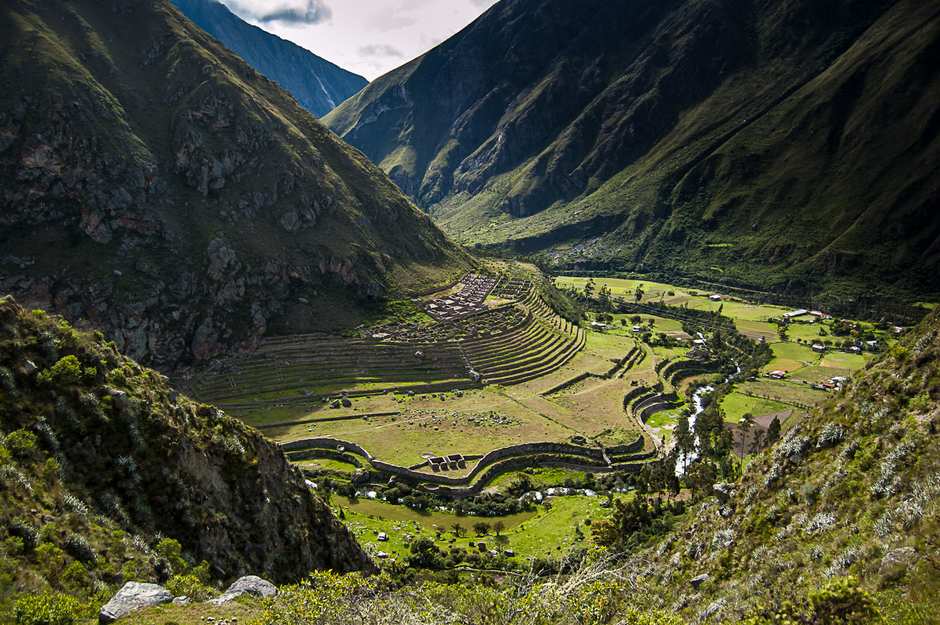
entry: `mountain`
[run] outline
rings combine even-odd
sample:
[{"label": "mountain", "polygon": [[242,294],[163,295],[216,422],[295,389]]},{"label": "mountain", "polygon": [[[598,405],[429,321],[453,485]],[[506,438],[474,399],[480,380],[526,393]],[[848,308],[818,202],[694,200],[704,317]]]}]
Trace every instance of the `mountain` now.
[{"label": "mountain", "polygon": [[503,0],[459,33],[417,59],[381,77],[323,119],[330,128],[377,163],[449,233],[461,242],[535,257],[556,268],[656,272],[779,290],[881,291],[894,294],[937,293],[940,262],[940,169],[934,166],[940,149],[940,3],[909,0],[766,1],[756,0],[587,1]]},{"label": "mountain", "polygon": [[0,8],[0,81],[0,293],[14,294],[25,306],[42,308],[99,329],[132,358],[166,368],[223,354],[250,352],[265,335],[340,330],[359,324],[371,305],[454,280],[470,262],[366,157],[337,139],[289,95],[187,19],[168,0],[86,1],[64,3],[18,0]]},{"label": "mountain", "polygon": [[185,574],[225,581],[250,572],[283,583],[302,580],[313,570],[373,572],[377,569],[353,536],[310,489],[275,444],[209,405],[196,404],[170,389],[161,375],[122,356],[100,333],[84,334],[38,310],[27,312],[8,297],[0,298],[0,536],[4,546],[0,556],[0,592],[3,622],[13,622],[7,613],[13,594],[60,590],[86,597],[112,592],[126,581],[163,581]]},{"label": "mountain", "polygon": [[291,93],[301,105],[317,117],[321,117],[368,84],[366,79],[343,69],[288,41],[284,40],[242,20],[221,3],[214,0],[173,0],[174,4],[194,23],[219,40],[262,74],[275,82]]},{"label": "mountain", "polygon": [[[752,614],[751,623],[814,623],[841,622],[817,611],[821,605],[876,605],[889,619],[882,621],[871,614],[842,622],[937,623],[937,592],[940,588],[940,546],[936,537],[940,490],[940,449],[936,443],[940,427],[940,312],[934,311],[888,353],[859,372],[817,412],[786,430],[778,444],[749,458],[739,482],[711,486],[689,517],[650,549],[638,554],[637,567],[644,572],[650,605],[671,605],[690,622],[736,622],[741,615]],[[823,583],[831,589],[809,601]]]}]

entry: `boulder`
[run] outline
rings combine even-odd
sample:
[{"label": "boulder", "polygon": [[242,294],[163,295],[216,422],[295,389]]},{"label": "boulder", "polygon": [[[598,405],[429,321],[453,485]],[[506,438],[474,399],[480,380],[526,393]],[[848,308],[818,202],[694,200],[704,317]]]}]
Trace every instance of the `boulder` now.
[{"label": "boulder", "polygon": [[112,398],[114,405],[118,410],[122,410],[126,408],[129,404],[129,399],[127,393],[123,391],[117,391],[112,394]]},{"label": "boulder", "polygon": [[352,406],[351,402],[348,398],[344,396],[341,400],[342,406],[347,408]]},{"label": "boulder", "polygon": [[101,609],[99,613],[99,623],[104,624],[110,623],[130,612],[144,607],[172,602],[174,598],[170,592],[156,584],[131,582],[127,582]]},{"label": "boulder", "polygon": [[734,495],[734,485],[727,483],[718,483],[713,485],[713,491],[720,504],[725,504]]},{"label": "boulder", "polygon": [[242,595],[248,594],[260,598],[266,598],[271,597],[277,594],[277,589],[273,584],[254,575],[241,577],[235,582],[221,595],[207,602],[212,605],[221,605],[233,600]]},{"label": "boulder", "polygon": [[903,547],[891,551],[883,557],[879,571],[879,575],[890,579],[901,577],[916,559],[916,550],[911,547]]},{"label": "boulder", "polygon": [[701,574],[691,579],[690,582],[694,589],[699,589],[700,585],[709,579],[709,574]]}]

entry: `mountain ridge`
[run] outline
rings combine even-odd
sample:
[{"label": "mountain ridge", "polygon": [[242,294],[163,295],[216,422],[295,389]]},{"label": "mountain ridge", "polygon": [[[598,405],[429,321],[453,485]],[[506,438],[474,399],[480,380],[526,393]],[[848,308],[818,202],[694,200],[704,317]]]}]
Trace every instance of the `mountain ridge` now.
[{"label": "mountain ridge", "polygon": [[[655,3],[637,1],[620,8],[604,2],[587,3],[582,10],[533,0],[506,0],[436,49],[377,80],[323,119],[336,133],[361,149],[459,241],[504,253],[525,254],[558,269],[650,272],[724,280],[737,285],[788,290],[835,289],[845,296],[867,288],[909,296],[940,291],[935,275],[940,224],[930,217],[940,182],[929,164],[937,151],[934,60],[939,36],[936,4],[886,1],[818,6],[796,0],[780,5],[744,0]],[[506,68],[487,56],[490,37],[507,42],[548,42],[543,53],[520,54],[519,67]],[[493,75],[462,79],[452,67],[489,67]],[[457,109],[433,102],[434,94],[454,95]]]},{"label": "mountain ridge", "polygon": [[218,39],[253,67],[291,93],[301,105],[317,117],[321,117],[369,84],[365,78],[343,69],[303,48],[242,20],[223,4],[212,0],[173,0],[174,4],[199,27]]},{"label": "mountain ridge", "polygon": [[132,357],[167,368],[254,349],[266,334],[341,331],[361,323],[370,306],[455,279],[471,264],[468,256],[451,242],[362,154],[342,143],[284,91],[193,24],[168,1],[52,4],[24,0],[4,5],[3,37],[23,53],[0,58],[0,78],[7,87],[0,98],[0,162],[3,174],[0,221],[0,287],[26,305],[46,309],[100,329]]}]

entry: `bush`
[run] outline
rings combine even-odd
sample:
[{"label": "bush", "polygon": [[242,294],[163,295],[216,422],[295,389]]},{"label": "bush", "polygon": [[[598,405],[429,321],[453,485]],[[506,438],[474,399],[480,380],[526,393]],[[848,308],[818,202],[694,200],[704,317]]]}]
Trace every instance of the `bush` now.
[{"label": "bush", "polygon": [[20,429],[10,433],[6,438],[5,446],[13,456],[23,460],[31,457],[36,449],[37,437],[36,435],[24,429]]},{"label": "bush", "polygon": [[18,625],[69,625],[75,621],[86,617],[84,606],[78,599],[68,595],[57,593],[45,593],[41,595],[33,595],[22,597],[14,603],[14,622]]},{"label": "bush", "polygon": [[166,587],[168,591],[177,597],[187,597],[193,601],[202,602],[217,594],[214,588],[207,585],[195,575],[189,574],[187,575],[175,575],[167,582]]}]

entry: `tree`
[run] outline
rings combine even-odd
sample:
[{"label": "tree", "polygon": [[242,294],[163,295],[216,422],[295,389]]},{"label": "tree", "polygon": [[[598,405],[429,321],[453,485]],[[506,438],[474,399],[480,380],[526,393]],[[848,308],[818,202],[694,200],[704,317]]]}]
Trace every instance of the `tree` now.
[{"label": "tree", "polygon": [[709,461],[701,460],[694,463],[686,470],[685,477],[686,484],[693,492],[693,497],[702,494],[708,494],[717,479],[717,473],[714,465]]},{"label": "tree", "polygon": [[764,438],[765,434],[764,430],[758,428],[755,432],[753,440],[749,448],[749,452],[753,454],[759,453],[763,448]]},{"label": "tree", "polygon": [[635,294],[635,298],[636,302],[640,302],[643,298],[644,292],[642,288],[643,284],[641,284],[636,287]]},{"label": "tree", "polygon": [[465,531],[462,525],[458,522],[451,525],[451,528],[454,535],[459,538],[463,533]]},{"label": "tree", "polygon": [[485,522],[480,521],[473,525],[473,529],[477,536],[483,536],[488,534],[491,528],[489,524]]},{"label": "tree", "polygon": [[497,536],[499,536],[501,531],[505,530],[505,524],[501,521],[497,521],[492,525],[492,529]]},{"label": "tree", "polygon": [[585,285],[584,290],[584,294],[586,298],[591,298],[593,294],[595,288],[595,284],[592,277],[588,281]]},{"label": "tree", "polygon": [[742,417],[738,424],[741,435],[741,457],[745,457],[745,444],[747,437],[747,431],[754,423],[752,413],[745,413]]},{"label": "tree", "polygon": [[674,434],[679,450],[687,453],[691,450],[694,443],[694,439],[691,433],[689,422],[689,418],[687,414],[682,414],[678,419],[677,425]]},{"label": "tree", "polygon": [[778,441],[780,437],[781,425],[779,418],[776,415],[768,427],[765,443],[768,446],[772,445]]}]

